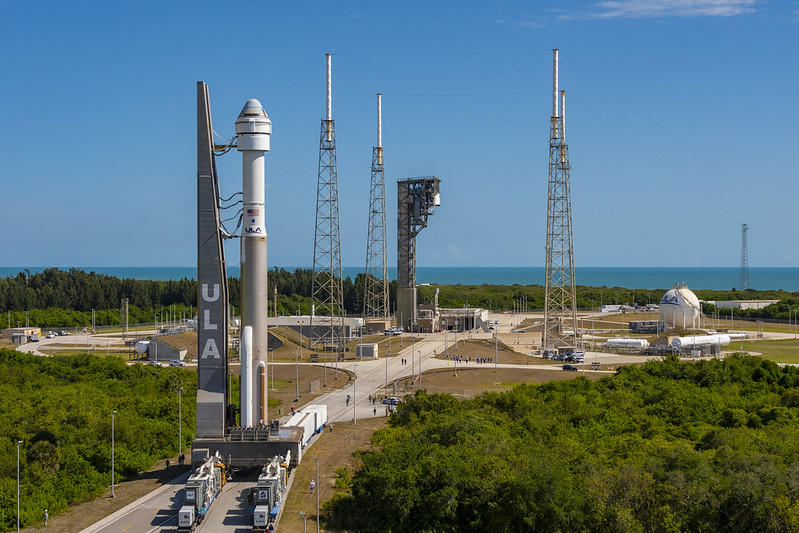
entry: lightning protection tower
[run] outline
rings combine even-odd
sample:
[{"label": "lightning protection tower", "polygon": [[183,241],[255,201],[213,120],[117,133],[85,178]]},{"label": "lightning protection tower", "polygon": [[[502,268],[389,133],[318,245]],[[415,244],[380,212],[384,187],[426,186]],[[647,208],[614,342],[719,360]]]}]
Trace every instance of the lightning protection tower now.
[{"label": "lightning protection tower", "polygon": [[366,258],[364,300],[364,317],[385,321],[388,316],[388,290],[387,267],[385,191],[382,139],[382,95],[377,92],[377,146],[372,148],[372,156]]},{"label": "lightning protection tower", "polygon": [[[318,346],[327,344],[328,349],[336,350],[340,348],[341,339],[339,333],[343,331],[343,295],[337,173],[335,130],[335,123],[332,117],[331,68],[331,54],[326,54],[326,116],[321,122],[318,174],[312,290],[312,302],[314,307],[311,320],[313,325],[314,315],[328,315],[322,324],[329,325],[325,334],[317,335],[313,343]],[[337,317],[341,320],[340,328],[336,327]]]},{"label": "lightning protection tower", "polygon": [[[558,92],[558,49],[553,49],[553,89],[552,112],[550,124],[546,252],[545,281],[545,314],[542,344],[545,351],[562,347],[576,346],[577,334],[576,303],[570,188],[570,169],[567,145],[565,139],[565,91]],[[558,107],[558,97],[560,97],[560,113]]]},{"label": "lightning protection tower", "polygon": [[743,223],[741,226],[741,255],[740,278],[739,285],[740,290],[747,290],[749,287],[749,278],[748,255],[748,231],[749,229],[747,224]]}]

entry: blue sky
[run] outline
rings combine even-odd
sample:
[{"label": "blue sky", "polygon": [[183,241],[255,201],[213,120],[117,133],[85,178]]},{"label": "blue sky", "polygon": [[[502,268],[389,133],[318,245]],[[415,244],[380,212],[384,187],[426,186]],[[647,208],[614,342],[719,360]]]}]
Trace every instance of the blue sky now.
[{"label": "blue sky", "polygon": [[[560,87],[567,90],[567,130],[572,166],[575,259],[578,266],[737,266],[742,222],[750,224],[750,266],[795,266],[799,261],[797,242],[799,75],[799,3],[756,0],[618,0],[561,2],[402,2],[389,9],[384,2],[244,2],[238,11],[221,2],[1,2],[0,53],[3,75],[0,93],[0,265],[190,265],[195,263],[195,81],[209,83],[214,126],[221,139],[232,137],[236,115],[249,97],[260,98],[273,122],[272,150],[267,157],[267,222],[270,265],[309,265],[312,260],[319,127],[323,112],[324,52],[333,52],[333,112],[337,130],[343,264],[364,263],[371,149],[375,142],[375,92],[383,92],[390,263],[396,262],[396,179],[422,175],[440,176],[442,205],[418,240],[418,265],[544,265],[548,124],[551,107],[551,48],[560,48]],[[240,191],[240,154],[232,151],[218,161],[224,194]],[[236,244],[227,249],[230,264],[238,264]]]}]

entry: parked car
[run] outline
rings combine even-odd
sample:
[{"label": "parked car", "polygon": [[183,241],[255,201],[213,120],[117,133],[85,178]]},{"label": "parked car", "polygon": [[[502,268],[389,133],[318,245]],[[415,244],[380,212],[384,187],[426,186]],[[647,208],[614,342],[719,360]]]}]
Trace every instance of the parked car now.
[{"label": "parked car", "polygon": [[398,405],[400,402],[398,398],[394,397],[387,397],[382,400],[383,405],[384,404],[391,405]]},{"label": "parked car", "polygon": [[570,364],[566,364],[562,366],[562,370],[567,371],[578,371],[578,367],[574,365]]},{"label": "parked car", "polygon": [[56,337],[56,335],[55,333],[51,331],[50,333],[49,331],[45,337],[47,339],[51,339]]}]

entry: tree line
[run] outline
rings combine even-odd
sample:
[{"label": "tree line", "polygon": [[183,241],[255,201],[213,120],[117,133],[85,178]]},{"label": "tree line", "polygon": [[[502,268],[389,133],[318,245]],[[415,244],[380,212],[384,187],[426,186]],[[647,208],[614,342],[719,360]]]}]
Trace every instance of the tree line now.
[{"label": "tree line", "polygon": [[[179,307],[182,314],[197,306],[197,281],[188,278],[167,281],[124,279],[78,269],[62,270],[51,268],[35,274],[24,272],[0,279],[0,312],[5,313],[13,326],[19,321],[24,324],[24,311],[36,310],[37,321],[30,324],[46,327],[90,325],[92,309],[104,311],[94,319],[97,325],[119,325],[120,300],[127,298],[129,302],[129,323],[152,322],[155,313],[172,306],[172,313]],[[439,303],[442,307],[481,307],[499,311],[510,310],[524,301],[528,310],[542,309],[544,305],[544,287],[540,285],[484,285],[423,285],[418,287],[419,303],[432,303],[436,289],[440,290]],[[276,285],[278,292],[278,313],[282,315],[311,313],[312,269],[289,270],[275,267],[268,274],[270,297]],[[595,309],[604,304],[646,305],[659,303],[664,290],[577,286],[576,292],[578,309]],[[787,318],[790,310],[799,307],[799,295],[783,291],[732,291],[696,290],[697,297],[704,300],[755,299],[777,299],[780,303],[761,309],[741,312],[740,317]],[[359,315],[363,308],[365,274],[358,274],[354,279],[347,277],[342,280],[344,310],[349,315]],[[236,313],[241,297],[240,278],[229,278],[230,301]],[[389,309],[395,309],[397,281],[391,281],[389,287]],[[706,307],[706,314],[715,314],[715,308]],[[730,311],[720,310],[721,316],[728,316]]]},{"label": "tree line", "polygon": [[195,423],[196,372],[179,368],[158,368],[142,365],[127,366],[120,358],[95,356],[87,354],[46,358],[0,349],[0,452],[0,530],[11,530],[16,522],[16,442],[20,439],[21,525],[26,526],[40,521],[45,507],[53,514],[76,502],[100,495],[111,485],[111,414],[115,410],[115,473],[117,482],[149,468],[158,459],[177,455],[178,447],[178,388],[183,387],[182,418],[183,449],[193,440]]},{"label": "tree line", "polygon": [[583,378],[537,385],[521,385],[503,393],[486,393],[472,400],[459,401],[448,395],[419,392],[390,417],[388,428],[375,432],[371,450],[360,452],[361,466],[348,480],[348,488],[324,504],[327,529],[360,532],[418,531],[433,532],[496,531],[513,532],[604,531],[799,532],[799,367],[782,367],[761,358],[732,356],[726,359],[689,363],[673,359],[621,367],[616,375],[593,382]]}]

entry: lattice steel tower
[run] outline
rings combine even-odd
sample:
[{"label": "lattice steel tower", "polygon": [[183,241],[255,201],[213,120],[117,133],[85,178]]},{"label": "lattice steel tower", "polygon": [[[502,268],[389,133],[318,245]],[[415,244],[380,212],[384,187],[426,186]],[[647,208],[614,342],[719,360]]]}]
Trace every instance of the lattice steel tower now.
[{"label": "lattice steel tower", "polygon": [[387,319],[388,315],[388,287],[386,233],[385,190],[382,139],[382,95],[377,92],[377,146],[373,147],[372,154],[366,259],[364,299],[364,317]]},{"label": "lattice steel tower", "polygon": [[[341,338],[339,334],[343,329],[343,295],[337,173],[335,130],[335,123],[332,116],[331,77],[331,55],[326,53],[326,117],[321,122],[318,174],[312,290],[312,300],[314,307],[314,314],[329,315],[329,326],[326,334],[319,335],[312,341],[317,345],[327,343],[332,350],[340,350]],[[336,329],[337,317],[342,321],[341,329]]]},{"label": "lattice steel tower", "polygon": [[[553,88],[552,115],[550,124],[546,252],[545,281],[545,313],[542,345],[545,350],[565,347],[576,346],[577,334],[576,303],[570,186],[570,168],[567,145],[565,139],[565,91],[558,92],[558,49],[553,49]],[[560,97],[560,114],[558,108],[558,97]]]},{"label": "lattice steel tower", "polygon": [[748,255],[748,231],[749,229],[747,224],[743,223],[741,226],[741,258],[740,275],[739,286],[740,290],[747,290],[749,287],[749,278]]}]

